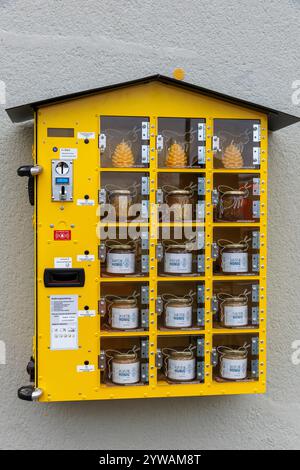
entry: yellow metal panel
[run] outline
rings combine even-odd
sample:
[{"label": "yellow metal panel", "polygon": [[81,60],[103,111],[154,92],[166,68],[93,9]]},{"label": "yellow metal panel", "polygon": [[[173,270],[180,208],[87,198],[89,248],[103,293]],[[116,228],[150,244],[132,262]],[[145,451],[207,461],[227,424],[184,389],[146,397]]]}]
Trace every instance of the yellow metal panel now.
[{"label": "yellow metal panel", "polygon": [[[265,115],[242,107],[174,87],[156,83],[149,83],[39,108],[36,118],[37,136],[36,163],[43,166],[44,171],[38,178],[36,213],[34,224],[37,236],[36,251],[37,268],[36,275],[36,386],[41,388],[44,392],[39,401],[63,401],[184,396],[260,393],[264,392],[266,380],[266,321],[267,171],[267,120]],[[167,333],[158,330],[155,303],[158,282],[168,282],[170,278],[158,277],[155,250],[157,242],[155,236],[157,225],[155,196],[158,185],[158,173],[173,173],[168,169],[158,169],[158,157],[156,149],[157,117],[206,118],[207,133],[206,148],[207,152],[206,169],[179,169],[183,173],[200,173],[206,176],[206,215],[205,224],[196,224],[205,228],[205,276],[174,277],[170,281],[205,281],[205,329],[186,332]],[[129,278],[101,278],[97,253],[99,242],[96,232],[99,220],[96,214],[100,174],[107,172],[119,172],[119,168],[100,168],[98,137],[100,131],[100,116],[148,116],[150,120],[150,169],[132,168],[130,172],[150,173],[150,222],[149,276]],[[261,216],[259,224],[229,224],[233,227],[259,227],[261,232],[260,273],[256,276],[247,276],[247,280],[258,280],[260,287],[260,324],[258,329],[226,330],[213,328],[211,301],[214,280],[246,280],[241,276],[214,276],[210,253],[214,227],[225,225],[213,223],[212,193],[214,173],[258,173],[261,177]],[[261,120],[261,170],[221,170],[213,168],[213,155],[211,143],[215,118]],[[101,293],[101,287],[107,282],[149,282],[150,289],[149,304],[149,332],[127,332],[113,333],[101,330],[98,303]],[[98,359],[102,341],[113,337],[149,337],[149,385],[140,386],[112,387],[100,382]],[[157,381],[155,358],[158,337],[193,335],[205,335],[205,382],[200,384],[180,384],[172,385]],[[259,333],[260,349],[260,375],[258,381],[217,383],[213,380],[211,357],[214,334],[226,334]],[[79,310],[87,306],[97,312],[96,316],[79,318],[79,349],[71,351],[50,351],[50,295],[79,294]],[[51,160],[59,157],[58,153],[53,151],[53,147],[78,148],[78,157],[74,162],[74,203],[51,202]],[[85,267],[86,281],[84,288],[45,288],[43,281],[44,268],[54,267],[54,257],[73,257],[73,267]],[[74,138],[47,138],[47,127],[74,127]],[[52,232],[56,229],[72,231],[72,241],[54,241]],[[95,255],[95,262],[77,262],[77,256],[86,250]],[[77,199],[82,199],[87,193],[96,205],[89,207],[81,207],[76,204]],[[77,132],[94,132],[96,137],[87,144],[81,139],[77,139]],[[78,373],[76,368],[87,361],[96,368],[93,372]]]}]

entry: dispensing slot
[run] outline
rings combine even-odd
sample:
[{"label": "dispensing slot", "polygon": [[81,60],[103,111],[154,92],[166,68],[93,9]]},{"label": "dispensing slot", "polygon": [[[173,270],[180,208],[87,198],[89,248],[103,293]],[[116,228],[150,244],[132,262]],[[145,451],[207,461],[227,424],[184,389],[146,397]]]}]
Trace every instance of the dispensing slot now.
[{"label": "dispensing slot", "polygon": [[44,283],[46,287],[83,287],[85,282],[85,272],[83,268],[72,268],[68,269],[60,268],[47,268],[44,272]]}]

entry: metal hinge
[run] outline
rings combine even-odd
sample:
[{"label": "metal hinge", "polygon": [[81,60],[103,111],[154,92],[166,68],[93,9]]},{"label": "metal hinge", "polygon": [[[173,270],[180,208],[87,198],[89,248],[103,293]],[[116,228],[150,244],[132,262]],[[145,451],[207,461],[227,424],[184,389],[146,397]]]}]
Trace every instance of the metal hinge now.
[{"label": "metal hinge", "polygon": [[212,204],[215,206],[217,206],[219,201],[219,193],[217,189],[213,189],[212,194]]},{"label": "metal hinge", "polygon": [[106,301],[105,297],[102,297],[98,302],[98,309],[100,316],[104,317],[106,314]]},{"label": "metal hinge", "polygon": [[147,255],[142,255],[141,258],[142,269],[142,273],[148,273],[149,269],[149,256]]},{"label": "metal hinge", "polygon": [[106,147],[106,135],[102,133],[99,135],[98,142],[98,146],[100,150],[101,154],[102,153],[105,151]]},{"label": "metal hinge", "polygon": [[197,326],[199,326],[203,327],[205,324],[205,309],[203,307],[199,307],[198,309],[197,307]]},{"label": "metal hinge", "polygon": [[260,201],[258,200],[253,200],[252,208],[253,214],[253,218],[259,218],[260,216]]},{"label": "metal hinge", "polygon": [[106,247],[105,243],[101,243],[98,248],[98,259],[102,262],[104,262],[106,258]]},{"label": "metal hinge", "polygon": [[100,354],[98,357],[98,368],[102,371],[104,371],[106,368],[106,355],[104,350],[102,350],[101,349]]},{"label": "metal hinge", "polygon": [[205,201],[203,200],[199,200],[196,206],[197,221],[204,221],[205,217]]},{"label": "metal hinge", "polygon": [[252,308],[252,324],[254,325],[258,325],[259,323],[259,310],[257,306],[253,307]]},{"label": "metal hinge", "polygon": [[98,203],[101,204],[106,204],[106,200],[107,194],[105,189],[103,188],[98,191]]},{"label": "metal hinge", "polygon": [[253,231],[252,234],[252,248],[255,249],[259,249],[260,247],[260,233],[257,231]]},{"label": "metal hinge", "polygon": [[256,166],[260,165],[260,157],[261,151],[260,147],[253,147],[253,165],[258,165]]},{"label": "metal hinge", "polygon": [[259,288],[258,284],[253,284],[252,287],[252,302],[258,302],[259,298]]},{"label": "metal hinge", "polygon": [[149,287],[145,285],[143,286],[141,286],[141,304],[147,305],[149,302]]},{"label": "metal hinge", "polygon": [[142,230],[140,233],[141,237],[141,250],[148,250],[149,248],[149,234],[147,228],[146,230]]},{"label": "metal hinge", "polygon": [[199,357],[204,357],[205,353],[205,343],[204,338],[197,338],[197,343],[196,356]]},{"label": "metal hinge", "polygon": [[205,270],[205,259],[204,255],[200,254],[201,255],[197,255],[197,272],[199,273],[203,273]]},{"label": "metal hinge", "polygon": [[162,244],[161,245],[160,243],[156,245],[156,257],[158,261],[162,261],[162,260],[164,256],[164,252]]},{"label": "metal hinge", "polygon": [[253,124],[253,142],[260,142],[261,138],[261,125],[259,124]]},{"label": "metal hinge", "polygon": [[197,303],[200,304],[204,303],[205,301],[204,285],[198,285],[197,288]]},{"label": "metal hinge", "polygon": [[147,383],[149,380],[149,367],[148,363],[142,363],[141,366],[141,382],[143,383]]},{"label": "metal hinge", "polygon": [[157,297],[156,302],[156,311],[157,315],[161,315],[163,312],[163,301],[161,297]]},{"label": "metal hinge", "polygon": [[157,189],[156,196],[156,203],[158,204],[162,204],[163,202],[163,193],[162,189]]},{"label": "metal hinge", "polygon": [[258,196],[260,195],[260,178],[254,177],[253,180],[253,195]]},{"label": "metal hinge", "polygon": [[219,248],[217,243],[215,242],[213,242],[211,248],[211,256],[213,260],[216,260],[218,258],[219,254]]},{"label": "metal hinge", "polygon": [[149,140],[150,136],[150,125],[149,121],[145,121],[143,122],[142,123],[142,140]]},{"label": "metal hinge", "polygon": [[149,339],[147,338],[142,338],[141,341],[141,358],[146,359],[149,357]]},{"label": "metal hinge", "polygon": [[141,180],[141,194],[144,195],[149,195],[149,177],[142,177]]},{"label": "metal hinge", "polygon": [[149,215],[149,201],[147,200],[142,200],[141,203],[141,217],[144,219],[148,219]]},{"label": "metal hinge", "polygon": [[259,272],[259,255],[257,254],[253,254],[252,257],[252,268],[253,272]]},{"label": "metal hinge", "polygon": [[203,164],[204,166],[206,159],[206,147],[204,146],[198,146],[198,164]]},{"label": "metal hinge", "polygon": [[205,362],[203,361],[198,361],[197,364],[197,379],[200,381],[204,381],[205,375]]},{"label": "metal hinge", "polygon": [[141,326],[144,328],[148,328],[149,324],[149,309],[141,309]]},{"label": "metal hinge", "polygon": [[252,337],[251,340],[251,353],[254,357],[255,356],[259,354],[259,341],[258,337]]},{"label": "metal hinge", "polygon": [[161,369],[163,365],[163,357],[161,349],[157,349],[157,352],[155,356],[155,364],[158,369]]},{"label": "metal hinge", "polygon": [[214,348],[212,348],[211,357],[211,364],[214,368],[218,363],[218,355],[217,350],[214,346]]},{"label": "metal hinge", "polygon": [[212,141],[212,146],[213,151],[220,151],[220,138],[217,136],[213,136]]},{"label": "metal hinge", "polygon": [[150,155],[150,146],[148,145],[142,145],[141,149],[142,159],[142,163],[149,163]]},{"label": "metal hinge", "polygon": [[256,358],[255,360],[251,360],[251,376],[254,378],[258,378],[259,376],[259,362]]},{"label": "metal hinge", "polygon": [[205,195],[205,177],[198,177],[198,195],[201,196]]},{"label": "metal hinge", "polygon": [[204,123],[198,123],[198,141],[202,142],[206,140],[206,124]]},{"label": "metal hinge", "polygon": [[156,144],[157,148],[157,152],[158,150],[159,152],[163,150],[164,142],[163,136],[161,135],[157,135],[156,143],[157,145]]},{"label": "metal hinge", "polygon": [[213,313],[215,314],[218,310],[218,299],[216,295],[214,295],[211,300],[211,308]]}]

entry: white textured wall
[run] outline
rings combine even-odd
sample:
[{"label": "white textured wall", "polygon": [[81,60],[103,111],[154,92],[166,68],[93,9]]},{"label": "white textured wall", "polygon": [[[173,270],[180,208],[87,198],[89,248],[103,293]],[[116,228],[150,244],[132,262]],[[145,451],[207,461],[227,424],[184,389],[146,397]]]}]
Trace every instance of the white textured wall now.
[{"label": "white textured wall", "polygon": [[[33,238],[31,223],[32,210],[27,201],[25,181],[16,177],[16,169],[21,164],[31,162],[32,125],[12,125],[0,104],[1,199],[0,260],[1,265],[0,306],[0,339],[7,343],[7,365],[0,365],[0,448],[53,448],[57,449],[152,448],[186,449],[193,448],[299,448],[300,428],[300,367],[291,364],[291,342],[300,338],[299,241],[300,125],[273,134],[270,141],[269,296],[269,348],[268,393],[264,396],[221,397],[39,405],[20,401],[16,397],[17,388],[28,381],[24,368],[30,355],[33,330]],[[0,79],[6,82],[8,106],[157,73],[170,74],[175,66],[185,67],[187,81],[299,115],[300,108],[291,103],[292,81],[300,79],[299,58],[299,38],[300,0],[163,0],[89,0],[40,0],[0,0]]]}]

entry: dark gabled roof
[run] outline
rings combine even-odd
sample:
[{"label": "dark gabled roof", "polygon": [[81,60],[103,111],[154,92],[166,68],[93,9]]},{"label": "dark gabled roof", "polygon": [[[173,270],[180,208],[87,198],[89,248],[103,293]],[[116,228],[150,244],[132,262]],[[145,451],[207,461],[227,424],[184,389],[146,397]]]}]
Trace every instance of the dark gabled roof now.
[{"label": "dark gabled roof", "polygon": [[95,94],[102,93],[107,91],[155,81],[169,85],[173,85],[181,88],[224,101],[261,112],[268,116],[269,130],[275,131],[300,121],[300,117],[292,115],[247,101],[233,97],[192,84],[162,75],[155,75],[116,84],[69,94],[56,97],[26,104],[6,109],[10,119],[14,122],[23,122],[33,119],[34,111],[41,106],[57,103]]}]

